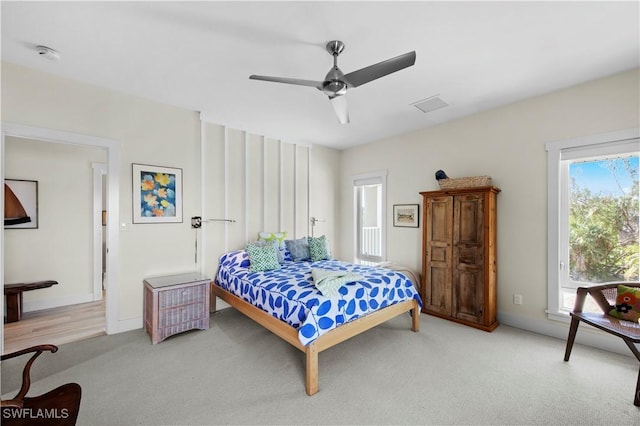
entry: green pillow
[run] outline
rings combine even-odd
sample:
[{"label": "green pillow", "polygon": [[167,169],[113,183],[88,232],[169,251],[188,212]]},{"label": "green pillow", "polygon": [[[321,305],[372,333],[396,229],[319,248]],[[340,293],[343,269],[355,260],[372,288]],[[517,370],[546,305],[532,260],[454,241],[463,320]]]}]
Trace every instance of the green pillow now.
[{"label": "green pillow", "polygon": [[268,242],[273,241],[277,241],[277,246],[278,260],[280,264],[283,264],[285,260],[285,250],[286,246],[284,242],[287,234],[286,232],[272,233],[274,232],[259,232],[258,235],[259,241],[266,241]]},{"label": "green pillow", "polygon": [[330,256],[328,247],[328,243],[325,234],[320,237],[315,238],[313,237],[308,237],[308,241],[309,247],[310,257],[312,261],[326,260],[330,259]]},{"label": "green pillow", "polygon": [[608,314],[620,319],[637,322],[640,318],[640,288],[635,288],[622,285],[618,285],[617,296],[615,306]]},{"label": "green pillow", "polygon": [[276,233],[272,232],[259,232],[258,235],[258,239],[268,241],[277,240],[279,247],[284,248],[285,246],[284,240],[286,239],[287,233],[285,232],[280,232]]},{"label": "green pillow", "polygon": [[274,240],[269,242],[264,242],[248,243],[246,249],[250,263],[250,271],[255,272],[279,269],[281,266],[278,260],[278,246],[277,241]]}]

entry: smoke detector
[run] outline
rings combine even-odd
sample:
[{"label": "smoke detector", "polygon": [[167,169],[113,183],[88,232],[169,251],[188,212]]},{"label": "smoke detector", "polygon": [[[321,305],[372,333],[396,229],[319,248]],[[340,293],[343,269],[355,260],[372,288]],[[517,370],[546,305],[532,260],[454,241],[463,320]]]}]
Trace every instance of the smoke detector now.
[{"label": "smoke detector", "polygon": [[57,51],[49,47],[41,45],[37,45],[39,46],[36,46],[36,50],[40,56],[53,61],[56,61],[60,59],[61,54]]}]

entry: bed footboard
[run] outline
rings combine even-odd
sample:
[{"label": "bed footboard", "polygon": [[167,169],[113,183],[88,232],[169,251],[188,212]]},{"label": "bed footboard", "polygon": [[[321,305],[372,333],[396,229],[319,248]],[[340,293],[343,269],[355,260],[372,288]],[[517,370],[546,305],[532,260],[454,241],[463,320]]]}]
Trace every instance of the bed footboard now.
[{"label": "bed footboard", "polygon": [[318,361],[318,354],[323,351],[376,326],[406,312],[410,312],[412,319],[411,329],[415,332],[419,331],[419,320],[420,310],[416,299],[394,304],[342,325],[321,336],[306,346],[302,345],[298,338],[298,333],[296,329],[223,289],[212,281],[210,290],[211,300],[210,304],[212,312],[215,311],[215,297],[217,296],[239,311],[303,352],[305,353],[306,363],[306,392],[310,397],[319,391],[318,380],[319,376]]}]

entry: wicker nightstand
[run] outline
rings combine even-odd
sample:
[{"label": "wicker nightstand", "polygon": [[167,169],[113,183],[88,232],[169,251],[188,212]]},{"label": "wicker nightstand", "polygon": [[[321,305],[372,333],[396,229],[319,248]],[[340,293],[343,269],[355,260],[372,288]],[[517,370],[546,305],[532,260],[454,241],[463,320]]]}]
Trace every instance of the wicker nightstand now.
[{"label": "wicker nightstand", "polygon": [[151,278],[144,280],[144,313],[145,319],[144,324],[145,330],[151,337],[152,343],[155,344],[175,334],[194,329],[200,329],[205,330],[209,328],[209,291],[210,279],[197,273],[181,274]]}]

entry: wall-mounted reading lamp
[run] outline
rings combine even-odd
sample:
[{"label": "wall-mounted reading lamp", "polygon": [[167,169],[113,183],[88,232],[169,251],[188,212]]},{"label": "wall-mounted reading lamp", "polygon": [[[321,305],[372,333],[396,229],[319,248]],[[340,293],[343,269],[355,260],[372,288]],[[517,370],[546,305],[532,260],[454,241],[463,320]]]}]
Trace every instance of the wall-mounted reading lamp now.
[{"label": "wall-mounted reading lamp", "polygon": [[[195,216],[191,218],[191,228],[196,229],[201,228],[203,222],[221,222],[234,223],[237,221],[230,219],[207,219],[203,220],[200,216]],[[197,264],[198,255],[197,234],[196,230],[195,247],[195,263]]]},{"label": "wall-mounted reading lamp", "polygon": [[315,217],[311,217],[310,219],[311,227],[311,235],[313,238],[314,234],[314,228],[318,222],[325,222],[325,220],[322,220]]}]

